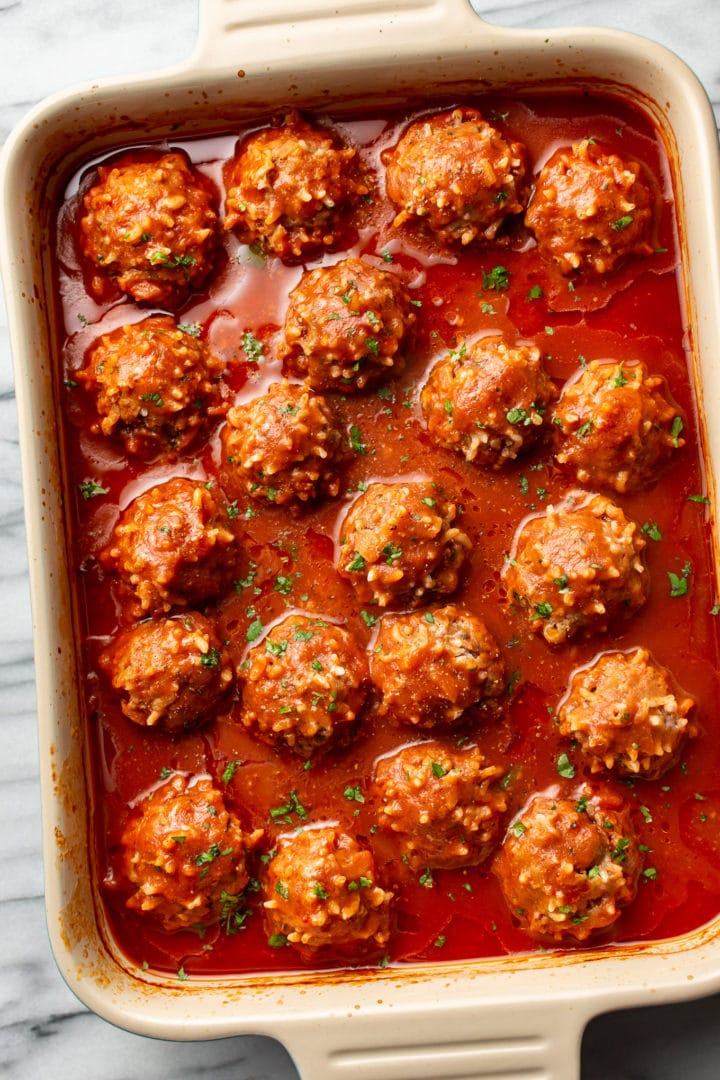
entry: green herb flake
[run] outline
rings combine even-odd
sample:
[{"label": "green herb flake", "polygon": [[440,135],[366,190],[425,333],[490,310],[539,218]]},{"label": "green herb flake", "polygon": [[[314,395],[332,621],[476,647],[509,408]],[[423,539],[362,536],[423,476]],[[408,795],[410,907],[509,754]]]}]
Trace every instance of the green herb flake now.
[{"label": "green herb flake", "polygon": [[349,442],[352,449],[357,453],[363,455],[367,454],[367,447],[363,440],[362,434],[360,430],[356,425],[352,425],[349,432]]},{"label": "green herb flake", "polygon": [[668,576],[670,584],[670,597],[680,597],[688,594],[689,584],[689,579],[692,569],[691,564],[686,562],[681,571],[680,576],[668,570]]},{"label": "green herb flake", "polygon": [[671,434],[673,446],[677,448],[680,444],[680,436],[684,428],[684,424],[683,419],[679,416],[675,416],[672,421]]},{"label": "green herb flake", "polygon": [[568,756],[567,753],[563,752],[557,757],[557,771],[560,776],[566,779],[573,779],[575,775],[575,768]]},{"label": "green herb flake", "polygon": [[192,323],[181,323],[177,324],[177,329],[190,336],[195,338],[199,338],[201,333],[201,325],[197,322]]},{"label": "green herb flake", "polygon": [[255,618],[248,627],[246,634],[246,639],[248,643],[252,643],[258,639],[262,633],[263,629],[263,624],[259,618]]},{"label": "green herb flake", "polygon": [[243,334],[242,341],[242,349],[246,356],[248,363],[258,364],[263,358],[263,344],[250,332],[248,331]]},{"label": "green herb flake", "polygon": [[217,667],[220,663],[220,652],[214,647],[209,649],[207,653],[201,655],[199,661],[202,666],[209,667]]},{"label": "green herb flake", "polygon": [[656,522],[651,520],[645,523],[641,528],[641,532],[646,535],[655,542],[662,540],[662,533]]},{"label": "green herb flake", "polygon": [[364,557],[357,552],[356,552],[351,562],[346,565],[345,569],[349,572],[363,572],[366,566],[366,561]]},{"label": "green herb flake", "polygon": [[109,489],[102,487],[95,479],[88,479],[79,483],[78,486],[83,499],[88,500],[108,493]]},{"label": "green herb flake", "polygon": [[482,271],[482,285],[483,289],[501,291],[508,289],[509,285],[509,272],[503,265],[498,265],[488,272]]},{"label": "green herb flake", "polygon": [[612,227],[614,230],[619,232],[624,230],[632,224],[634,220],[633,216],[628,214],[629,215],[624,215],[612,223]]},{"label": "green herb flake", "polygon": [[349,801],[353,801],[359,803],[364,803],[365,799],[359,786],[346,786],[343,792],[343,797]]},{"label": "green herb flake", "polygon": [[229,784],[232,780],[238,767],[242,764],[239,759],[234,759],[229,761],[224,770],[221,778],[224,784]]}]

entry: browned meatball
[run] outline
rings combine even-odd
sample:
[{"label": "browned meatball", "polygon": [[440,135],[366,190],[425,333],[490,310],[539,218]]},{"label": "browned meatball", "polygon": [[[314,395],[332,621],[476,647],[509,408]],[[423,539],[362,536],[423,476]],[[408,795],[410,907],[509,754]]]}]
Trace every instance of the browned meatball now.
[{"label": "browned meatball", "polygon": [[641,178],[641,166],[635,161],[625,161],[593,140],[587,139],[554,153],[541,170],[524,220],[535,235],[540,253],[554,260],[564,274],[579,273],[586,276],[600,276],[613,270],[617,264],[629,256],[650,254],[653,250],[648,238],[652,224],[654,199],[651,189]]},{"label": "browned meatball", "polygon": [[398,227],[409,220],[419,220],[433,233],[445,242],[467,245],[477,239],[492,240],[508,217],[521,213],[525,204],[526,151],[522,144],[508,141],[473,108],[458,108],[411,124],[394,148],[383,155],[388,196],[399,210],[393,224]]},{"label": "browned meatball", "polygon": [[122,835],[124,877],[135,888],[127,901],[127,906],[171,931],[203,928],[220,920],[226,907],[245,889],[249,880],[245,855],[261,838],[262,830],[245,834],[238,818],[225,807],[222,795],[207,778],[193,779],[178,774],[145,798]]},{"label": "browned meatball", "polygon": [[453,522],[458,512],[455,503],[441,493],[433,482],[405,483],[373,483],[354,503],[341,526],[338,572],[351,582],[361,600],[372,601],[383,607],[392,602],[418,603],[424,600],[429,592],[449,594],[457,588],[460,570],[472,542]]},{"label": "browned meatball", "polygon": [[360,170],[355,148],[344,146],[332,130],[312,126],[296,114],[291,114],[281,126],[265,129],[251,136],[241,145],[230,166],[227,182],[225,229],[235,229],[245,243],[254,244],[290,262],[339,244],[346,226],[344,218],[370,189]]},{"label": "browned meatball", "polygon": [[170,316],[152,316],[135,323],[122,326],[102,336],[92,347],[87,358],[87,366],[77,373],[77,379],[95,394],[99,423],[92,429],[108,436],[120,437],[128,453],[143,456],[174,453],[186,449],[207,427],[210,420],[225,411],[218,381],[224,366],[197,337],[178,326]]},{"label": "browned meatball", "polygon": [[555,390],[543,367],[540,349],[535,346],[508,344],[502,336],[484,337],[468,347],[464,344],[434,366],[421,393],[421,404],[429,435],[438,445],[459,452],[466,460],[485,465],[500,466],[532,446],[543,431],[547,405],[555,398]]},{"label": "browned meatball", "polygon": [[350,955],[379,949],[388,943],[391,930],[390,921],[392,894],[381,887],[372,853],[336,825],[309,826],[296,833],[281,837],[263,875],[265,922],[271,944],[276,947],[287,943],[303,954],[313,956],[320,951]]},{"label": "browned meatball", "polygon": [[306,387],[283,381],[271,385],[265,394],[230,409],[222,436],[224,454],[231,478],[229,485],[258,500],[264,500],[280,505],[305,503],[322,495],[336,495],[339,489],[338,466],[342,458],[342,436],[335,414],[324,398],[309,391]]},{"label": "browned meatball", "polygon": [[612,617],[630,615],[645,603],[649,589],[649,576],[641,558],[645,543],[637,524],[626,517],[621,508],[602,495],[573,492],[558,506],[549,505],[546,513],[527,519],[517,534],[513,551],[504,568],[504,577],[510,605],[519,604],[527,616],[529,628],[554,646],[577,635],[586,636],[605,631]]},{"label": "browned meatball", "polygon": [[246,727],[260,738],[274,746],[286,747],[305,759],[319,751],[346,744],[352,736],[369,687],[366,656],[351,634],[341,627],[321,619],[298,615],[290,615],[274,626],[263,641],[251,649],[239,672],[244,684],[242,721]]},{"label": "browned meatball", "polygon": [[235,566],[236,542],[217,501],[204,483],[178,476],[154,487],[132,501],[121,515],[110,542],[100,555],[101,562],[119,575],[134,594],[141,611],[151,613],[167,612],[174,604],[183,607],[215,597],[231,582]]},{"label": "browned meatball", "polygon": [[83,253],[92,263],[91,291],[101,301],[113,299],[122,291],[137,301],[177,307],[192,289],[202,285],[212,268],[218,241],[217,197],[211,183],[190,165],[183,154],[174,151],[154,160],[121,159],[111,165],[98,167],[99,181],[83,197],[84,212],[80,225],[80,240]]},{"label": "browned meatball", "polygon": [[458,749],[449,744],[435,741],[409,746],[378,762],[372,788],[372,797],[377,801],[377,822],[382,830],[392,836],[402,854],[402,860],[414,870],[441,868],[446,869],[480,864],[487,858],[498,839],[502,817],[507,805],[505,793],[499,783],[504,769],[488,762],[476,745]]},{"label": "browned meatball", "polygon": [[115,690],[119,692],[122,711],[131,720],[140,725],[176,733],[194,728],[214,710],[232,682],[232,667],[228,655],[210,622],[200,613],[189,611],[181,615],[144,622],[121,634],[100,657],[100,665],[106,672]]},{"label": "browned meatball", "polygon": [[696,705],[694,699],[679,688],[668,671],[656,663],[645,649],[639,648],[632,652],[612,652],[603,654],[590,665],[575,672],[558,710],[559,732],[577,741],[594,772],[607,768],[623,775],[657,779],[677,762],[688,737],[696,731],[687,718]]},{"label": "browned meatball", "polygon": [[511,825],[493,867],[508,905],[523,931],[537,940],[560,943],[583,942],[593,934],[612,925],[635,896],[641,867],[639,846],[628,811],[620,797],[610,792],[592,792],[588,790],[576,800],[537,795],[532,799]]},{"label": "browned meatball", "polygon": [[401,371],[405,360],[404,351],[415,317],[409,295],[398,277],[357,258],[348,258],[330,267],[321,267],[306,273],[291,294],[285,322],[285,342],[277,351],[291,371],[305,376],[312,388],[340,390],[346,392],[360,390],[391,373]]},{"label": "browned meatball", "polygon": [[382,697],[378,712],[390,714],[402,722],[425,728],[456,721],[471,704],[495,702],[505,691],[504,665],[497,643],[481,620],[452,603],[444,607],[383,618],[371,659],[371,676]]},{"label": "browned meatball", "polygon": [[684,425],[682,413],[668,397],[663,378],[649,375],[643,362],[629,364],[594,361],[577,377],[567,383],[553,412],[553,429],[555,440],[555,460],[565,470],[571,472],[580,483],[614,490],[620,493],[632,492],[653,482],[660,468],[684,442],[680,435]]}]

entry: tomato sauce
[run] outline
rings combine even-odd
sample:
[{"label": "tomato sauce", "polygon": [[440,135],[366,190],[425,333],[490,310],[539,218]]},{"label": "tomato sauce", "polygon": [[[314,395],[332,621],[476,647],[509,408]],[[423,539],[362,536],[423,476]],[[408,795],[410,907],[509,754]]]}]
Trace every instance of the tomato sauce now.
[{"label": "tomato sauce", "polygon": [[[374,618],[334,569],[340,522],[358,491],[371,480],[429,477],[444,485],[463,507],[459,524],[474,542],[456,599],[482,618],[501,645],[510,679],[501,716],[491,721],[470,710],[454,737],[470,738],[503,767],[512,813],[540,790],[573,797],[589,774],[577,749],[558,737],[552,717],[572,671],[604,650],[645,646],[697,700],[697,732],[677,766],[658,782],[607,780],[630,800],[647,867],[635,901],[597,945],[682,935],[720,912],[720,742],[715,703],[720,699],[715,574],[682,296],[677,231],[669,168],[660,136],[648,118],[629,105],[606,97],[547,95],[467,101],[525,145],[534,172],[558,146],[592,135],[643,164],[656,181],[661,206],[653,255],[628,262],[605,280],[573,284],[540,260],[530,236],[517,229],[508,242],[449,253],[427,239],[391,230],[392,211],[381,192],[365,210],[352,254],[372,256],[401,271],[417,303],[417,332],[405,373],[338,403],[345,430],[361,433],[344,469],[340,496],[296,515],[240,499],[232,522],[245,556],[234,591],[215,606],[236,661],[242,660],[251,623],[267,626],[292,609],[338,618],[371,650]],[[239,697],[197,732],[177,737],[136,726],[122,715],[97,658],[127,616],[113,578],[96,561],[123,507],[153,483],[175,474],[223,483],[217,428],[206,444],[169,463],[129,461],[119,445],[91,433],[93,403],[73,378],[97,335],[147,313],[126,300],[103,308],[90,299],[76,245],[81,195],[93,178],[94,161],[72,179],[58,217],[55,275],[62,302],[59,332],[67,487],[84,671],[80,694],[89,745],[93,848],[91,860],[112,933],[131,961],[154,970],[206,976],[303,967],[293,949],[268,947],[258,894],[248,894],[249,915],[242,930],[229,936],[218,926],[198,934],[160,932],[126,909],[118,875],[120,840],[131,807],[171,769],[210,775],[247,829],[264,828],[263,851],[270,850],[278,833],[301,824],[288,799],[292,791],[312,821],[336,820],[373,849],[388,881],[397,883],[397,928],[384,962],[392,965],[497,956],[538,947],[515,927],[488,866],[415,875],[403,868],[375,830],[372,803],[343,796],[348,787],[365,793],[377,757],[420,737],[368,711],[355,743],[304,769],[302,761],[254,740],[239,721]],[[547,443],[499,471],[485,470],[429,443],[418,407],[419,390],[429,365],[465,340],[490,330],[536,341],[558,386],[586,359],[645,360],[651,373],[663,375],[686,417],[684,448],[649,490],[615,500],[646,530],[651,596],[643,609],[609,634],[552,650],[507,609],[500,577],[520,521],[560,497],[569,484],[553,467]],[[303,269],[263,259],[226,234],[224,254],[205,294],[193,294],[177,314],[178,323],[199,323],[212,350],[226,361],[228,382],[239,399],[255,396],[281,373],[273,351],[288,299]],[[380,176],[380,155],[414,114],[329,119]],[[223,190],[223,170],[242,132],[172,142]],[[687,595],[670,597],[669,575],[689,565]],[[246,332],[262,343],[263,357],[253,364],[241,345]],[[499,265],[507,270],[507,288],[493,288],[491,271]],[[557,773],[561,753],[567,753],[576,774],[570,779]],[[79,487],[91,478],[104,493],[84,499]]]}]

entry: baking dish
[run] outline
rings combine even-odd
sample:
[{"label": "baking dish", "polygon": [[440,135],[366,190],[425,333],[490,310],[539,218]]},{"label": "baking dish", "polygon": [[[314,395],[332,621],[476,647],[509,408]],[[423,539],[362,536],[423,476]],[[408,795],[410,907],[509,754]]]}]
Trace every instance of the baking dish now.
[{"label": "baking dish", "polygon": [[[141,983],[127,974],[98,937],[92,893],[84,872],[86,847],[82,745],[74,733],[76,682],[67,573],[55,536],[63,510],[49,368],[30,361],[18,374],[37,636],[36,647],[42,719],[48,898],[52,939],[63,974],[85,1002],[108,1019],[142,1033],[196,1039],[252,1031],[278,1036],[288,1046],[304,1075],[471,1076],[529,1073],[571,1076],[576,1073],[579,1033],[588,1017],[606,1008],[645,1001],[650,991],[659,1000],[715,988],[716,932],[713,926],[674,943],[578,958],[537,958],[437,969],[431,974],[288,978],[280,985],[164,986],[156,979]],[[187,67],[124,87],[118,82],[57,99],[38,110],[9,144],[5,161],[4,256],[9,296],[16,297],[10,320],[17,359],[48,356],[48,279],[42,264],[44,216],[67,171],[80,157],[149,132],[162,136],[180,122],[185,131],[232,125],[234,117],[289,100],[321,105],[328,90],[334,100],[400,100],[428,83],[477,88],[479,79],[512,89],[540,80],[598,78],[625,89],[649,110],[664,132],[673,163],[683,234],[689,320],[693,328],[698,381],[707,397],[714,394],[709,361],[717,346],[717,153],[714,126],[702,92],[677,60],[653,46],[611,33],[517,34],[486,28],[463,3],[397,4],[392,15],[364,2],[348,5],[340,23],[319,5],[297,26],[283,5],[257,7],[245,3],[203,6],[199,52]],[[16,222],[17,191],[28,192],[27,216]],[[714,458],[711,433],[706,432],[710,462]]]}]

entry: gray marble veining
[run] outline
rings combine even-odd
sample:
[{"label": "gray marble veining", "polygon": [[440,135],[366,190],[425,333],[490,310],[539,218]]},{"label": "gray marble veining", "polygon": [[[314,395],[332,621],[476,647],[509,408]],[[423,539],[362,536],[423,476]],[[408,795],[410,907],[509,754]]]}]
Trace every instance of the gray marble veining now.
[{"label": "gray marble veining", "polygon": [[[0,1075],[16,1080],[50,1076],[55,1080],[114,1080],[202,1078],[249,1080],[290,1080],[297,1075],[285,1050],[269,1040],[253,1036],[192,1045],[154,1041],[119,1031],[88,1012],[62,982],[50,954],[44,917],[32,644],[16,419],[6,317],[0,304],[0,592],[3,597],[0,627],[0,818],[3,840],[0,850]],[[0,0],[0,141],[38,100],[77,81],[152,69],[175,63],[189,54],[194,45],[198,0],[35,0]],[[583,1080],[711,1080],[720,1076],[720,995],[695,1002],[618,1013],[592,1022],[583,1045]],[[492,3],[474,0],[474,6],[486,20],[510,27],[611,26],[651,37],[671,48],[693,68],[705,86],[720,119],[720,7],[715,0],[646,0],[643,5],[617,0],[509,0]]]}]

